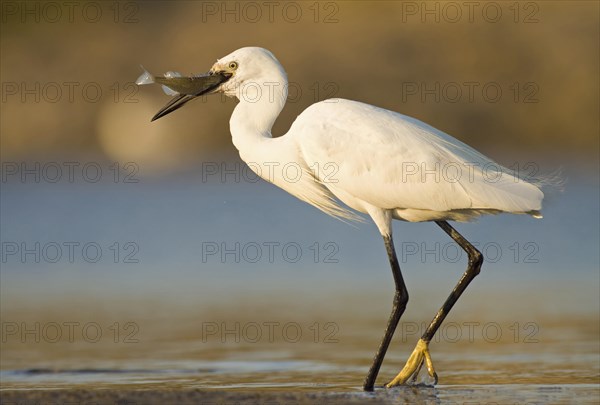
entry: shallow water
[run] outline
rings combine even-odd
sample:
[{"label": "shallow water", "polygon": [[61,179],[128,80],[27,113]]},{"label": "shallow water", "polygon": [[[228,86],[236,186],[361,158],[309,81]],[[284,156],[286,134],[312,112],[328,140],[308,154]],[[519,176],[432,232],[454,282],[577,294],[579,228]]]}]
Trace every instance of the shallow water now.
[{"label": "shallow water", "polygon": [[[549,203],[544,221],[523,217],[493,217],[457,227],[482,247],[501,248],[498,256],[490,248],[481,274],[466,291],[432,342],[431,353],[440,380],[436,387],[408,387],[366,394],[360,387],[381,338],[391,305],[393,288],[383,247],[372,224],[351,226],[328,218],[268,185],[165,183],[130,185],[54,185],[4,184],[2,196],[2,241],[26,245],[74,242],[93,242],[104,248],[100,261],[85,260],[77,249],[73,262],[66,256],[54,264],[46,251],[37,262],[34,254],[3,256],[0,307],[2,334],[0,377],[3,402],[47,399],[58,392],[91,402],[87,395],[104,395],[99,403],[115,403],[114,395],[143,403],[167,394],[163,402],[180,402],[183,394],[190,402],[247,403],[421,402],[426,403],[599,403],[600,353],[597,190],[585,183],[576,184],[570,197]],[[466,260],[455,260],[446,237],[432,224],[396,224],[396,245],[411,297],[381,371],[379,385],[399,372],[425,327],[463,271]],[[265,249],[256,262],[251,251],[206,255],[203,247],[265,246],[274,241],[301,247],[302,255],[296,260],[277,249],[271,261]],[[125,261],[128,241],[135,244],[134,262]]]},{"label": "shallow water", "polygon": [[[129,393],[135,400],[138,391],[209,391],[218,393],[291,393],[296,402],[307,398],[303,395],[318,395],[322,401],[345,401],[339,395],[397,403],[403,401],[437,403],[473,401],[503,403],[573,403],[597,403],[599,394],[598,323],[594,316],[572,316],[548,317],[533,301],[517,316],[485,316],[485,305],[477,309],[462,307],[441,329],[431,348],[434,364],[440,377],[437,387],[400,388],[389,392],[379,389],[373,394],[361,393],[361,384],[383,331],[389,299],[369,293],[359,298],[371,303],[368,310],[340,293],[328,297],[328,301],[347,302],[345,306],[321,306],[291,293],[278,299],[278,308],[252,303],[252,297],[225,302],[217,309],[204,306],[201,299],[188,301],[184,306],[131,299],[127,302],[116,300],[99,311],[82,297],[75,299],[69,315],[48,308],[37,315],[3,311],[4,337],[1,375],[3,395],[30,395],[20,390],[104,390]],[[427,303],[416,299],[413,309],[401,323],[380,374],[379,385],[397,373],[415,345]],[[20,331],[13,333],[5,328],[17,323]],[[510,313],[518,308],[518,304],[506,306]],[[266,401],[278,401],[282,398],[259,397]],[[428,377],[420,375],[422,383],[430,384]],[[475,294],[464,303],[481,299]],[[66,325],[72,325],[72,340]],[[241,397],[217,398],[232,401]],[[58,340],[56,331],[62,331]]]}]

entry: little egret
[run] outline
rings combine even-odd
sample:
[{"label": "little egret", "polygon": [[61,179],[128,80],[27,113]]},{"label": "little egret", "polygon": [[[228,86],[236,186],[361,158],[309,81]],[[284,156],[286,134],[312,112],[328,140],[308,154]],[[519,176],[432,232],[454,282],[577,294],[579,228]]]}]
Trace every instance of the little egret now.
[{"label": "little egret", "polygon": [[229,119],[232,140],[241,157],[256,174],[328,214],[346,220],[361,219],[352,209],[370,216],[383,237],[395,284],[392,310],[384,335],[364,383],[364,390],[371,391],[395,330],[406,307],[409,297],[395,251],[392,235],[392,219],[414,222],[433,221],[468,254],[468,267],[420,339],[403,369],[385,387],[391,387],[415,381],[423,364],[432,378],[438,382],[429,351],[430,341],[469,283],[479,274],[483,259],[482,254],[446,221],[469,221],[483,214],[511,213],[532,215],[539,218],[544,195],[541,189],[542,181],[537,179],[523,179],[456,139],[416,119],[363,103],[342,99],[331,99],[313,104],[297,117],[287,134],[273,139],[271,129],[287,99],[287,75],[271,51],[257,47],[244,47],[218,60],[206,75],[187,77],[172,72],[160,78],[146,72],[138,79],[137,84],[159,83],[166,87],[165,92],[176,96],[151,119],[165,116],[198,96],[220,92],[240,100]]}]

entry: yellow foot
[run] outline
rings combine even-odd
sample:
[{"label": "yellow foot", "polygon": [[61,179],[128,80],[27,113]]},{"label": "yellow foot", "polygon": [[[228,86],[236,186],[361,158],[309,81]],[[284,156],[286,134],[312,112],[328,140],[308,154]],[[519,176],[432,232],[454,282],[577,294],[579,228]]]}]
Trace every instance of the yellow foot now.
[{"label": "yellow foot", "polygon": [[424,362],[429,374],[434,380],[434,385],[437,384],[438,378],[433,366],[428,347],[428,343],[421,339],[420,339],[404,367],[394,379],[385,385],[386,388],[390,388],[396,386],[406,383],[408,380],[415,381]]}]

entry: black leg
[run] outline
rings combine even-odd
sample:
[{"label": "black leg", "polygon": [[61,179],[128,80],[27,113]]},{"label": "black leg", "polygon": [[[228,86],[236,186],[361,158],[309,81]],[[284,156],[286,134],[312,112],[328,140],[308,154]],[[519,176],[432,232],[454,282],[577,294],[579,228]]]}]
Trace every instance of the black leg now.
[{"label": "black leg", "polygon": [[425,332],[417,344],[406,364],[397,376],[385,386],[389,388],[406,383],[408,381],[416,379],[419,371],[425,362],[429,375],[434,378],[434,384],[437,384],[437,375],[434,370],[428,348],[429,343],[448,314],[461,295],[472,280],[479,274],[483,259],[482,254],[451,226],[445,221],[436,221],[436,222],[468,255],[468,265],[467,269],[441,308],[437,313]]},{"label": "black leg", "polygon": [[383,237],[388,255],[395,283],[396,290],[394,296],[392,312],[388,321],[384,336],[377,352],[374,358],[372,365],[366,378],[363,387],[364,391],[372,391],[379,371],[386,353],[400,319],[406,307],[408,300],[408,292],[404,282],[393,244],[393,240],[391,235]]},{"label": "black leg", "polygon": [[445,221],[436,221],[436,224],[444,230],[468,255],[468,265],[467,269],[445,302],[433,319],[422,337],[425,342],[430,342],[438,329],[456,302],[469,284],[480,272],[483,261],[483,257],[481,253],[458,232],[449,224]]}]

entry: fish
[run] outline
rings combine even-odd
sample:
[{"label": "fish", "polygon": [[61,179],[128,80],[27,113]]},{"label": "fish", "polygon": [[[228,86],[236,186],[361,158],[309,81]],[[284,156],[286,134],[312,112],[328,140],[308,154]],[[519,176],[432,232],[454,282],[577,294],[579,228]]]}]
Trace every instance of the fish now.
[{"label": "fish", "polygon": [[165,93],[173,97],[161,110],[152,117],[151,122],[178,109],[191,100],[204,94],[208,94],[214,91],[222,84],[232,77],[232,74],[227,72],[217,72],[211,71],[202,75],[184,76],[177,72],[170,71],[165,73],[164,76],[155,76],[141,66],[144,72],[139,76],[135,83],[138,85],[144,85],[157,83],[162,85],[162,88]]},{"label": "fish", "polygon": [[161,84],[165,94],[172,96],[184,95],[197,96],[208,93],[216,88],[230,77],[222,73],[208,73],[200,75],[184,76],[180,73],[171,71],[167,72],[162,76],[158,76],[154,75],[148,71],[142,66],[143,72],[138,78],[135,83],[139,85],[153,84],[156,83]]}]

